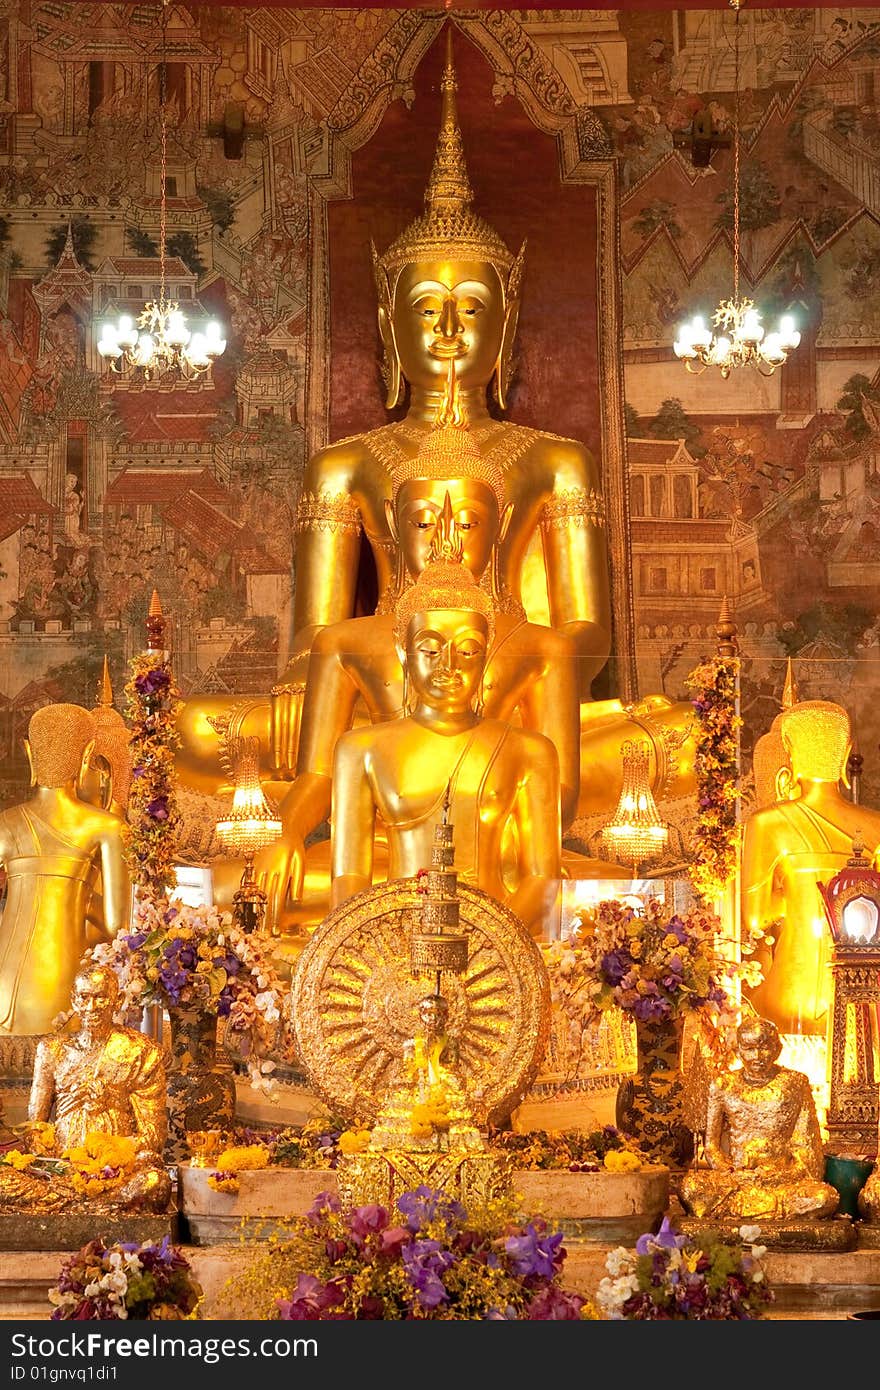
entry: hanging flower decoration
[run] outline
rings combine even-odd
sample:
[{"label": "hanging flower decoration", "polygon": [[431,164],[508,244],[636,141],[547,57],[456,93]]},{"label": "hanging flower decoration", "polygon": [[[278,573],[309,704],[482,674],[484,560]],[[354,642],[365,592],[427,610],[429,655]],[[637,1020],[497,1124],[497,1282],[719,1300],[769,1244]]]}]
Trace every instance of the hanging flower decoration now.
[{"label": "hanging flower decoration", "polygon": [[736,686],[739,664],[738,658],[716,656],[699,665],[687,679],[697,720],[695,767],[697,787],[697,826],[689,870],[690,879],[697,894],[705,901],[716,899],[724,892],[735,870],[739,831],[737,817],[738,789],[738,732],[743,722],[736,712]]},{"label": "hanging flower decoration", "polygon": [[130,664],[130,676],[125,688],[131,732],[130,749],[132,772],[126,833],[126,854],[133,880],[140,897],[161,897],[175,885],[174,871],[176,836],[179,819],[176,797],[176,776],[174,753],[180,742],[175,722],[180,706],[167,653],[157,650],[148,650],[134,657]]}]

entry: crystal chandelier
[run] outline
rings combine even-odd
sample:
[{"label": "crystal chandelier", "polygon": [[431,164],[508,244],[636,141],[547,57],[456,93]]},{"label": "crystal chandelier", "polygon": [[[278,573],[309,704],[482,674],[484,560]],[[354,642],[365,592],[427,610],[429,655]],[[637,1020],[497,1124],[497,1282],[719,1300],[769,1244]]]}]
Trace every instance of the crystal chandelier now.
[{"label": "crystal chandelier", "polygon": [[669,833],[667,825],[661,820],[649,783],[649,746],[647,741],[627,741],[622,745],[623,779],[619,801],[613,817],[604,827],[601,833],[602,846],[616,859],[632,865],[635,872],[640,864],[654,859],[666,848]]},{"label": "crystal chandelier", "polygon": [[266,893],[258,886],[254,872],[254,857],[257,851],[277,840],[282,832],[282,824],[275,809],[264,796],[259,775],[259,745],[256,737],[247,737],[239,741],[234,760],[234,774],[235,788],[231,807],[227,816],[216,823],[216,833],[223,848],[233,855],[243,855],[245,869],[233,899],[233,916],[244,931],[252,931],[262,926],[267,899]]},{"label": "crystal chandelier", "polygon": [[754,366],[762,376],[770,376],[799,344],[800,334],[791,315],[782,315],[777,329],[766,333],[759,312],[752,300],[740,297],[740,13],[742,0],[728,0],[735,13],[734,58],[735,71],[734,84],[733,183],[733,297],[720,302],[712,317],[713,330],[699,314],[680,326],[672,349],[690,373],[700,374],[708,367],[717,367],[725,380],[733,370],[745,366]]},{"label": "crystal chandelier", "polygon": [[167,85],[166,32],[168,0],[162,0],[161,61],[159,69],[160,132],[160,171],[159,298],[146,304],[135,323],[130,315],[121,314],[116,324],[104,322],[97,346],[98,355],[117,373],[138,370],[147,382],[174,372],[187,381],[202,375],[225,350],[226,344],[220,324],[215,321],[208,322],[203,332],[191,332],[179,303],[167,297],[166,273],[167,189]]}]

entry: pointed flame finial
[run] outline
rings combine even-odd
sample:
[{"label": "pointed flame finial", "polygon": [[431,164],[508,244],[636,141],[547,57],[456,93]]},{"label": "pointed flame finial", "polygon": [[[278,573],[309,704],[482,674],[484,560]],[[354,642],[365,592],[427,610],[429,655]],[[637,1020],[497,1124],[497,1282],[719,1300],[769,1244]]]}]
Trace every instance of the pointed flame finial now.
[{"label": "pointed flame finial", "polygon": [[103,667],[101,679],[98,687],[97,702],[100,707],[109,708],[113,708],[114,698],[107,654],[105,653],[103,661]]},{"label": "pointed flame finial", "polygon": [[781,707],[785,710],[791,709],[799,700],[799,693],[797,684],[794,676],[792,659],[790,656],[787,661],[786,673],[783,691],[781,699]]},{"label": "pointed flame finial", "polygon": [[441,824],[445,826],[449,825],[449,816],[451,807],[452,785],[451,780],[447,783],[446,787],[442,809],[442,817]]},{"label": "pointed flame finial", "polygon": [[717,654],[721,657],[733,657],[738,656],[737,628],[735,619],[726,592],[723,597],[715,630],[718,639]]},{"label": "pointed flame finial", "polygon": [[165,630],[166,622],[158,592],[155,588],[151,597],[147,619],[147,642],[148,650],[154,651],[163,650],[165,646]]},{"label": "pointed flame finial", "polygon": [[447,27],[446,60],[441,86],[442,99],[441,120],[433,166],[425,194],[425,203],[431,213],[443,215],[456,215],[469,207],[473,201],[473,192],[468,176],[458,118],[456,97],[457,83],[454,65],[452,25]]}]

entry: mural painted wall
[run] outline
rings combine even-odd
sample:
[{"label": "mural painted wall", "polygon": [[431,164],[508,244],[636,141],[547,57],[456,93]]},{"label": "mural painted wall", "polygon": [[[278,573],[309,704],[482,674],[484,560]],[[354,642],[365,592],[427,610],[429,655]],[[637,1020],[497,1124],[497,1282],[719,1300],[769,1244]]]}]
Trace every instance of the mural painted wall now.
[{"label": "mural painted wall", "polygon": [[[91,702],[105,650],[119,684],[126,657],[142,643],[144,606],[156,584],[171,615],[176,666],[183,692],[266,692],[286,660],[293,580],[292,519],[304,456],[330,435],[315,319],[328,311],[316,289],[326,230],[315,226],[309,180],[330,176],[328,118],[355,98],[406,112],[416,97],[412,72],[394,69],[404,27],[411,52],[431,12],[171,7],[167,83],[175,124],[169,152],[169,282],[194,320],[217,315],[229,328],[229,346],[209,377],[168,391],[145,390],[107,374],[94,348],[101,316],[137,310],[158,288],[158,117],[159,7],[10,1],[0,7],[0,800],[20,794],[25,773],[19,743],[34,707],[58,697]],[[514,47],[561,109],[600,119],[618,161],[633,582],[641,689],[681,695],[684,675],[712,645],[712,627],[725,591],[737,610],[744,656],[745,749],[776,714],[786,655],[796,656],[802,694],[840,699],[852,710],[866,763],[866,798],[880,803],[879,720],[869,693],[880,648],[880,139],[880,9],[755,10],[743,12],[743,281],[763,309],[796,313],[804,336],[798,353],[772,378],[689,376],[670,350],[677,322],[731,292],[731,217],[732,15],[722,11],[508,11],[504,41],[489,50],[497,110],[515,98]],[[694,166],[693,117],[709,111],[721,141],[705,166]]]}]

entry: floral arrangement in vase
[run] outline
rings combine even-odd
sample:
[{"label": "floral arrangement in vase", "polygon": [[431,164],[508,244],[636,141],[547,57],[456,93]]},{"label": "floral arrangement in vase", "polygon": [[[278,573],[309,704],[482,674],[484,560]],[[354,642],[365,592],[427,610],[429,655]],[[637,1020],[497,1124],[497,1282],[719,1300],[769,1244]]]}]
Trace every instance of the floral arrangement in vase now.
[{"label": "floral arrangement in vase", "polygon": [[510,1155],[516,1169],[565,1170],[571,1172],[639,1172],[648,1160],[616,1126],[606,1125],[600,1130],[589,1133],[574,1129],[556,1132],[537,1130],[520,1133],[508,1130],[491,1132],[489,1137],[492,1147]]},{"label": "floral arrangement in vase", "polygon": [[160,1243],[105,1243],[100,1238],[91,1241],[64,1261],[56,1284],[48,1290],[52,1320],[176,1320],[197,1318],[203,1292],[184,1253],[165,1238]]},{"label": "floral arrangement in vase", "polygon": [[147,1005],[205,1013],[227,1021],[227,1040],[237,1040],[252,1083],[264,1092],[272,1089],[273,1060],[266,1060],[269,1053],[280,1054],[290,1046],[284,1021],[285,989],[258,936],[241,931],[229,913],[221,913],[213,906],[193,908],[162,898],[147,898],[136,904],[131,931],[91,949],[89,960],[113,966],[120,983],[120,1014],[130,1016]]},{"label": "floral arrangement in vase", "polygon": [[638,1239],[634,1252],[621,1247],[609,1253],[606,1262],[607,1276],[599,1283],[594,1300],[601,1316],[613,1320],[748,1320],[760,1318],[773,1299],[761,1262],[767,1248],[757,1244],[760,1226],[741,1226],[738,1241],[705,1234],[698,1241],[675,1231],[667,1217],[656,1234],[646,1233]]},{"label": "floral arrangement in vase", "polygon": [[288,1320],[572,1320],[596,1316],[585,1296],[563,1289],[559,1280],[566,1256],[562,1236],[540,1219],[523,1222],[503,1203],[472,1211],[425,1185],[400,1196],[394,1213],[374,1203],[343,1213],[337,1198],[322,1193],[306,1216],[293,1222],[289,1240],[279,1241],[270,1252],[261,1253],[244,1277],[244,1287],[264,1316]]}]

